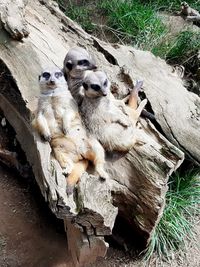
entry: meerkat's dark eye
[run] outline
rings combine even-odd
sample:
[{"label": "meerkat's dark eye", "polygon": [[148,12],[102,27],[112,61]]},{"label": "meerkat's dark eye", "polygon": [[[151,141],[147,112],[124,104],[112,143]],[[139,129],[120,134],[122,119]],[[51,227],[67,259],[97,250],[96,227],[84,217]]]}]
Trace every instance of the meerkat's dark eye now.
[{"label": "meerkat's dark eye", "polygon": [[106,79],[103,84],[105,88],[108,84],[108,80]]},{"label": "meerkat's dark eye", "polygon": [[87,60],[79,60],[78,63],[78,65],[83,66],[89,66],[89,61]]},{"label": "meerkat's dark eye", "polygon": [[88,85],[85,83],[83,83],[83,86],[85,90],[88,90]]},{"label": "meerkat's dark eye", "polygon": [[73,64],[72,63],[68,61],[65,65],[67,67],[65,68],[69,68],[67,69],[71,71],[73,67]]},{"label": "meerkat's dark eye", "polygon": [[44,72],[42,75],[42,77],[46,79],[47,81],[49,79],[51,75],[50,74],[49,72]]},{"label": "meerkat's dark eye", "polygon": [[57,79],[63,76],[63,73],[61,72],[57,72],[56,71],[55,76]]},{"label": "meerkat's dark eye", "polygon": [[102,90],[101,89],[101,87],[97,84],[91,84],[91,88],[96,91]]}]

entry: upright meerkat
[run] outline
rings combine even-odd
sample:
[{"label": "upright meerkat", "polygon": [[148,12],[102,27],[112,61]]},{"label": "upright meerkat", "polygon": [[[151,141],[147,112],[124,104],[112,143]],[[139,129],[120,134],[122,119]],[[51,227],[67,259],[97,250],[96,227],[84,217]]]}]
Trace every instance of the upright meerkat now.
[{"label": "upright meerkat", "polygon": [[185,16],[187,20],[196,21],[200,21],[200,15],[198,11],[190,7],[188,3],[186,2],[182,2],[181,5],[181,11],[177,14],[180,15]]},{"label": "upright meerkat", "polygon": [[102,179],[106,179],[108,176],[104,169],[104,149],[96,139],[91,136],[88,137],[85,129],[82,124],[78,111],[78,107],[69,90],[62,71],[54,68],[43,71],[39,78],[39,81],[41,93],[39,99],[37,113],[32,125],[44,139],[50,143],[55,157],[58,161],[66,173],[69,174],[67,181],[68,187],[68,193],[71,193],[74,186],[77,182],[82,174],[86,169],[88,164],[87,160],[91,160],[94,164],[97,172]]},{"label": "upright meerkat", "polygon": [[85,91],[85,95],[82,103],[80,109],[82,118],[86,127],[91,134],[95,135],[100,142],[107,151],[127,151],[131,149],[137,141],[136,130],[136,124],[141,113],[148,100],[144,99],[136,109],[135,102],[134,102],[132,107],[126,106],[122,101],[123,108],[119,107],[118,102],[116,105],[116,100],[110,97],[110,83],[105,73],[101,71],[91,72],[93,71],[87,73],[83,85]]},{"label": "upright meerkat", "polygon": [[95,62],[91,55],[84,48],[78,47],[76,47],[69,50],[64,60],[63,69],[68,85],[68,87],[72,95],[78,104],[79,105],[80,105],[84,96],[83,88],[82,87],[82,83],[84,79],[85,73],[85,71],[90,70],[96,69],[97,67]]}]

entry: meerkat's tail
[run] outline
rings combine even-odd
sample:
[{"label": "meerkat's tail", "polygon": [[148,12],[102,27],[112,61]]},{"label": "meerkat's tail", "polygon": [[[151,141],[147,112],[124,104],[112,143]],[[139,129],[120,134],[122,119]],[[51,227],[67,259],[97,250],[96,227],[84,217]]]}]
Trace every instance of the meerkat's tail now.
[{"label": "meerkat's tail", "polygon": [[73,167],[72,171],[67,178],[67,188],[66,190],[68,195],[72,194],[73,192],[74,187],[78,181],[79,181],[81,176],[86,170],[88,166],[88,160],[82,160],[74,164],[74,169]]},{"label": "meerkat's tail", "polygon": [[136,84],[132,90],[129,97],[128,106],[131,108],[135,110],[137,109],[138,97],[138,93],[140,90],[143,84],[143,81],[142,80],[138,80],[137,79]]}]

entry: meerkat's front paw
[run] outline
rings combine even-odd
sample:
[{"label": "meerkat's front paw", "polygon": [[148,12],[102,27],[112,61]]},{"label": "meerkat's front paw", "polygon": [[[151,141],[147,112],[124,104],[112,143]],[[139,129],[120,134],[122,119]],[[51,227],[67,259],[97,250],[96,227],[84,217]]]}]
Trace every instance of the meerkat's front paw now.
[{"label": "meerkat's front paw", "polygon": [[51,135],[46,134],[42,134],[41,137],[44,141],[50,142],[51,140]]}]

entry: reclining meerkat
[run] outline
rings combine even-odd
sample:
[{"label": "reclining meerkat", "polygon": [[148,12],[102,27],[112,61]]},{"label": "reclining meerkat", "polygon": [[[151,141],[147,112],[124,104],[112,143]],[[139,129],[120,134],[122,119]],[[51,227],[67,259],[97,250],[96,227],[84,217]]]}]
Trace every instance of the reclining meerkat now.
[{"label": "reclining meerkat", "polygon": [[108,176],[104,169],[104,149],[96,139],[91,136],[88,137],[85,129],[82,124],[80,116],[78,112],[78,107],[69,90],[63,74],[61,70],[55,68],[44,70],[39,77],[39,81],[41,93],[39,99],[37,113],[32,125],[43,138],[50,143],[55,157],[58,161],[60,165],[68,175],[67,183],[68,185],[68,193],[72,192],[74,186],[77,182],[82,174],[87,168],[88,164],[88,160],[92,161],[98,174],[102,179],[106,179]]},{"label": "reclining meerkat", "polygon": [[82,118],[86,127],[91,134],[96,136],[106,151],[122,151],[126,152],[132,148],[137,141],[136,133],[137,131],[136,124],[141,113],[143,109],[147,102],[145,98],[136,109],[135,102],[134,101],[132,107],[127,106],[122,102],[124,106],[122,110],[119,106],[117,102],[110,97],[110,83],[105,73],[101,71],[91,72],[93,71],[87,73],[83,85],[85,93],[80,109]]}]

